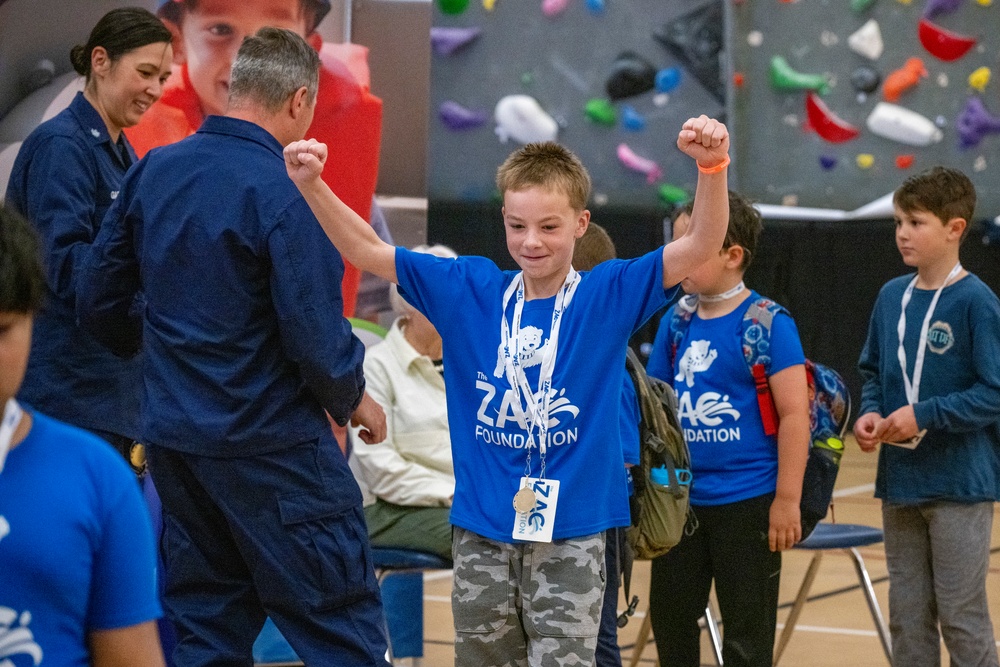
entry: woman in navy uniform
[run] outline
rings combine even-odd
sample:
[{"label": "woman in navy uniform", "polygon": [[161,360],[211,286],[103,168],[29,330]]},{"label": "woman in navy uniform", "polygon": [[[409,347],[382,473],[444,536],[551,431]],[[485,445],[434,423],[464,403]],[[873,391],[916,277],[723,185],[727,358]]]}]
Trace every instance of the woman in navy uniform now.
[{"label": "woman in navy uniform", "polygon": [[96,433],[127,455],[138,432],[139,378],[137,361],[117,358],[76,325],[75,304],[80,260],[95,237],[105,213],[117,195],[126,172],[137,157],[121,130],[136,124],[151,104],[160,97],[172,62],[171,34],[158,18],[142,8],[119,8],[106,13],[93,29],[86,44],[73,47],[70,56],[74,69],[86,78],[86,84],[67,109],[37,127],[24,142],[16,158],[6,192],[6,202],[33,222],[42,240],[48,287],[46,306],[35,319],[30,361],[18,399],[54,417]]}]

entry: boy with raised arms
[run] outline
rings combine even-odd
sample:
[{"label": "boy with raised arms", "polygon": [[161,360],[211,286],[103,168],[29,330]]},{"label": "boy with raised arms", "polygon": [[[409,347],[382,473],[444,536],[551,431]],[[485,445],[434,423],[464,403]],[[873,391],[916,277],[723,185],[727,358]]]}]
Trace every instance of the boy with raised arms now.
[{"label": "boy with raised arms", "polygon": [[589,664],[593,663],[604,584],[604,530],[630,522],[618,418],[608,418],[607,407],[620,405],[625,349],[630,335],[665,304],[678,282],[721,248],[728,221],[727,175],[729,136],[724,124],[701,115],[684,123],[677,140],[678,148],[697,161],[700,172],[689,233],[638,259],[609,261],[582,275],[572,268],[574,242],[588,228],[590,177],[576,156],[556,143],[530,144],[514,152],[499,169],[497,177],[508,249],[522,270],[506,273],[485,257],[442,259],[387,245],[320,180],[328,149],[313,140],[294,142],[285,148],[286,168],[332,241],[346,258],[363,269],[399,284],[407,299],[442,333],[456,484],[451,520],[455,527],[453,608],[456,628],[456,666]]}]

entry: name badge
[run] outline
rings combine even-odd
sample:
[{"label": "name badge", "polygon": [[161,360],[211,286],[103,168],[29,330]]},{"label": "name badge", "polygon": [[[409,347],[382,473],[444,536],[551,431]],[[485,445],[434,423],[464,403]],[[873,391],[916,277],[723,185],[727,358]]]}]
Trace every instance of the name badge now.
[{"label": "name badge", "polygon": [[908,449],[915,449],[926,434],[927,430],[924,429],[913,436],[905,440],[892,442],[888,441],[883,441],[884,444],[902,447]]},{"label": "name badge", "polygon": [[535,502],[534,507],[523,513],[515,512],[515,516],[512,537],[516,540],[538,542],[551,542],[552,540],[559,488],[559,480],[522,477],[518,488],[528,487],[535,493]]}]

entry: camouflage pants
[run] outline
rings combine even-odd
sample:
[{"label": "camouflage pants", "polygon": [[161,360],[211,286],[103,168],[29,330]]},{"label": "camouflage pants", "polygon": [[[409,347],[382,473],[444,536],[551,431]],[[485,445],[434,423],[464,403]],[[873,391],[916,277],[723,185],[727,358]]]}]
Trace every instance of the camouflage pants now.
[{"label": "camouflage pants", "polygon": [[456,667],[540,667],[589,666],[593,664],[605,584],[604,553],[605,533],[545,543],[503,544],[455,526],[453,543],[454,577],[452,603],[456,634]]}]

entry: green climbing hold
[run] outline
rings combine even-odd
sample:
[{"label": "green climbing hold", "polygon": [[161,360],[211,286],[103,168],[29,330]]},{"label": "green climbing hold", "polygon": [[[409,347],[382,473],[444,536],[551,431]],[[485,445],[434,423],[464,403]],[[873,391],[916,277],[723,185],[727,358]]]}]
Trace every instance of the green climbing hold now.
[{"label": "green climbing hold", "polygon": [[690,195],[683,189],[677,186],[666,184],[661,184],[658,189],[659,198],[666,204],[675,205],[683,203],[690,199]]},{"label": "green climbing hold", "polygon": [[825,74],[810,74],[798,72],[779,54],[772,57],[770,68],[770,81],[775,88],[781,90],[812,90],[822,94],[828,93],[829,87],[829,80]]},{"label": "green climbing hold", "polygon": [[856,13],[860,13],[867,9],[873,4],[874,4],[875,0],[851,0],[851,6],[852,10]]},{"label": "green climbing hold", "polygon": [[443,13],[453,15],[461,14],[466,10],[469,4],[469,0],[438,0],[439,7]]},{"label": "green climbing hold", "polygon": [[617,120],[617,112],[614,106],[610,101],[600,98],[593,98],[586,103],[585,108],[585,114],[588,119],[598,124],[609,126],[614,126]]},{"label": "green climbing hold", "polygon": [[520,81],[523,86],[531,86],[534,82],[534,76],[532,72],[528,71],[523,73],[520,78]]}]

